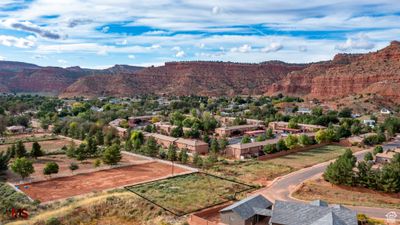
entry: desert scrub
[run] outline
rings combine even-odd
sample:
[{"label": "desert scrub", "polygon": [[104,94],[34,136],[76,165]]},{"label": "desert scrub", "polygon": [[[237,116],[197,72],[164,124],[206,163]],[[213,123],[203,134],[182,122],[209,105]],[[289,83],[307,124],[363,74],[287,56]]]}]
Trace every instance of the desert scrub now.
[{"label": "desert scrub", "polygon": [[[4,182],[0,182],[0,212],[6,212],[12,208],[19,209],[24,208],[30,211],[34,210],[36,205],[38,204],[35,203],[30,201],[25,195],[21,193],[16,191],[13,187]],[[9,218],[5,215],[7,213],[1,213],[0,217],[0,221],[6,222]]]}]

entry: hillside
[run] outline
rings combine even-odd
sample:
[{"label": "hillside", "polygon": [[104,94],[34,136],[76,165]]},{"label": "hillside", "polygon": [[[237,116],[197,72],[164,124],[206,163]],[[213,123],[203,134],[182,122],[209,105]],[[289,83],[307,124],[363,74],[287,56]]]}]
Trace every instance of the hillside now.
[{"label": "hillside", "polygon": [[128,66],[122,65],[117,65],[108,69],[100,70],[85,69],[78,67],[61,68],[59,67],[42,67],[32,64],[18,62],[0,61],[0,92],[39,92],[43,93],[44,92],[57,94],[61,92],[70,85],[79,79],[79,78],[91,75],[110,75],[130,72],[131,73],[141,69],[141,67]]},{"label": "hillside", "polygon": [[138,71],[133,74],[121,74],[106,78],[97,76],[84,77],[66,89],[61,97],[70,97],[82,95],[91,97],[102,95],[127,96],[148,93],[175,95],[190,95],[192,94],[214,96],[244,94],[263,94],[272,84],[281,80],[290,72],[304,69],[307,65],[297,64],[289,64],[277,61],[256,64],[233,63],[227,62],[171,62],[159,67],[151,67]]}]

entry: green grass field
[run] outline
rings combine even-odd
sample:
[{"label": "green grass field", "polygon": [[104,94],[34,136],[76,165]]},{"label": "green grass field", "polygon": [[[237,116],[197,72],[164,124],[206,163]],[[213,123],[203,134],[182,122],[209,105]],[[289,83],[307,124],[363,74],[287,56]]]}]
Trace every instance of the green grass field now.
[{"label": "green grass field", "polygon": [[331,160],[344,153],[346,148],[334,145],[329,145],[320,147],[306,151],[291,154],[274,159],[262,161],[257,160],[247,161],[239,161],[227,163],[221,163],[214,166],[207,171],[210,173],[248,183],[253,183],[264,185],[268,184],[268,182],[279,176],[285,175],[299,169],[307,167],[323,162]]},{"label": "green grass field", "polygon": [[345,152],[346,148],[341,146],[333,145],[328,145],[301,152],[291,154],[274,159],[268,160],[268,162],[279,165],[284,165],[289,166],[295,169],[299,169],[307,167],[327,161],[334,159],[341,155]]},{"label": "green grass field", "polygon": [[234,182],[202,173],[193,173],[195,174],[184,175],[144,184],[127,187],[127,189],[149,200],[162,207],[167,209],[177,215],[182,215],[231,200],[235,199],[235,193],[244,192],[253,188],[247,185]]}]

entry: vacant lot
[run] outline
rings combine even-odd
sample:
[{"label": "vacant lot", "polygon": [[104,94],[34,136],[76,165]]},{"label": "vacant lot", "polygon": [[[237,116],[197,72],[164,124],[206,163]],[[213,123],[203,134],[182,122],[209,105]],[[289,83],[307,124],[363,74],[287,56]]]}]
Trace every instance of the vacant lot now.
[{"label": "vacant lot", "polygon": [[[44,202],[66,198],[87,193],[120,187],[126,185],[130,185],[171,176],[171,166],[164,163],[150,161],[149,163],[143,163],[135,165],[111,169],[65,177],[21,185],[20,189],[33,199],[37,199]],[[174,175],[190,172],[190,171],[177,167],[174,170]]]},{"label": "vacant lot", "polygon": [[280,165],[271,163],[267,161],[255,161],[240,162],[236,162],[228,164],[223,164],[217,165],[211,168],[209,172],[220,176],[227,177],[231,179],[239,180],[248,183],[255,183],[265,185],[270,181],[279,176],[287,174],[293,171],[291,167],[284,165]]},{"label": "vacant lot", "polygon": [[[71,142],[70,140],[62,139],[56,139],[54,140],[39,141],[37,142],[41,145],[41,149],[46,152],[53,152],[60,149],[64,146],[68,146]],[[32,149],[32,146],[33,142],[25,142],[24,145],[28,152]],[[11,146],[10,144],[6,144],[4,145],[0,145],[0,151],[6,151],[9,146]],[[34,139],[29,139],[32,140],[36,140]],[[36,139],[39,140],[41,139]]]},{"label": "vacant lot", "polygon": [[[34,163],[33,164],[35,171],[29,178],[29,182],[38,181],[45,179],[49,179],[48,176],[43,175],[43,168],[45,167],[46,163],[53,162],[57,163],[59,166],[59,171],[56,176],[71,176],[75,174],[91,172],[95,172],[97,170],[105,169],[109,169],[110,166],[102,164],[98,167],[95,167],[94,164],[95,159],[88,159],[81,162],[73,158],[69,158],[65,155],[50,155],[32,159]],[[122,158],[118,165],[123,166],[144,163],[149,161],[144,158],[132,156],[127,154],[122,154]],[[20,179],[21,179],[19,175],[15,174],[10,170],[6,171],[8,181],[12,183],[19,183]],[[75,163],[80,167],[73,172],[69,169],[70,163]]]},{"label": "vacant lot", "polygon": [[263,185],[266,185],[275,178],[287,174],[296,170],[310,166],[333,159],[344,153],[345,149],[344,147],[333,145],[328,145],[326,146],[320,147],[302,152],[295,153],[277,158],[263,161],[253,160],[253,161],[222,163],[215,166],[210,169],[209,172],[220,176],[236,179],[249,183],[255,183]]},{"label": "vacant lot", "polygon": [[330,203],[339,204],[351,205],[356,206],[377,207],[382,208],[393,208],[400,209],[400,194],[386,194],[370,190],[363,188],[355,188],[345,187],[333,185],[321,179],[316,180],[312,180],[304,183],[293,195],[296,198],[308,201],[318,199],[324,200]]},{"label": "vacant lot", "polygon": [[250,186],[230,181],[217,177],[201,173],[196,173],[187,175],[175,177],[145,184],[128,187],[127,189],[140,195],[178,215],[182,215],[208,207],[217,204],[233,199],[236,193],[252,189]]},{"label": "vacant lot", "polygon": [[289,166],[295,169],[299,169],[311,166],[320,163],[334,159],[341,155],[345,152],[346,148],[341,146],[333,145],[328,145],[309,150],[288,155],[280,157],[275,159],[268,160],[266,161],[275,164],[284,165]]}]

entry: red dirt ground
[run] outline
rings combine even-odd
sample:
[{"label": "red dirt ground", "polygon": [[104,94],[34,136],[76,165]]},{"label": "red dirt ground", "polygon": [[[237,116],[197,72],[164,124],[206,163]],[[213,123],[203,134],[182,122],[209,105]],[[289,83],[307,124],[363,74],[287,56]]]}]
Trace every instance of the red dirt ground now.
[{"label": "red dirt ground", "polygon": [[[170,165],[158,162],[152,162],[148,163],[118,168],[107,170],[61,178],[21,185],[20,189],[33,199],[37,199],[43,202],[51,201],[88,193],[95,191],[100,191],[148,181],[165,177],[171,175],[171,167]],[[174,175],[184,173],[190,171],[174,166]],[[27,189],[22,186],[28,186],[28,189]]]}]

